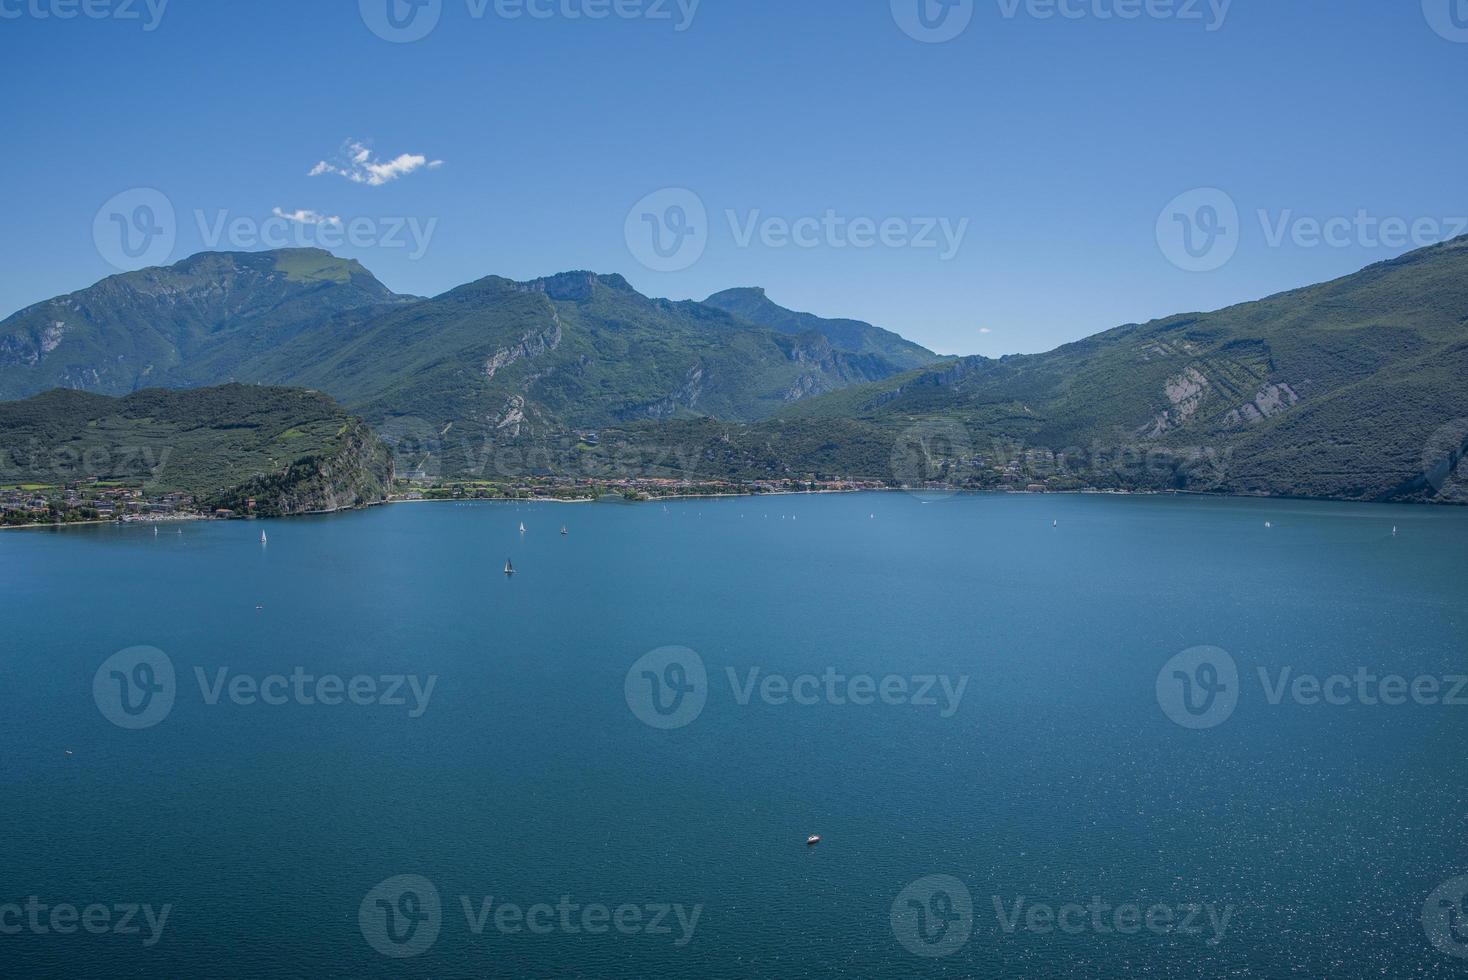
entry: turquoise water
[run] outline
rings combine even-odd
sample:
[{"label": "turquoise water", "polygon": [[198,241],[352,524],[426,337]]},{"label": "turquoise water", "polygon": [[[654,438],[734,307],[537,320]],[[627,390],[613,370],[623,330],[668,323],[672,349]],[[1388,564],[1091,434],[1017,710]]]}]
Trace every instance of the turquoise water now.
[{"label": "turquoise water", "polygon": [[[1298,502],[1083,496],[965,496],[934,502],[886,494],[686,501],[660,505],[409,504],[326,518],[259,524],[87,528],[0,533],[3,609],[0,902],[172,906],[156,944],[143,934],[0,933],[0,976],[489,977],[1449,976],[1468,966],[1423,926],[1424,901],[1468,869],[1467,706],[1271,703],[1256,670],[1445,677],[1468,671],[1468,511]],[[408,704],[210,703],[194,673],[261,680],[275,674],[437,678],[419,717]],[[1165,932],[1046,931],[1000,923],[1021,897],[1025,904],[1196,905],[1230,913],[1224,935]],[[691,934],[668,912],[671,933],[551,931],[472,931],[460,897],[474,908],[555,904],[699,908]],[[968,679],[957,702],[840,704],[823,691],[801,704],[731,690],[735,677],[822,675]],[[1197,646],[1221,647],[1238,666],[1237,708],[1214,728],[1175,725],[1159,701],[1158,676],[1171,657]],[[109,656],[141,645],[159,649],[176,670],[172,708],[150,728],[120,728],[106,714]],[[664,646],[694,651],[708,673],[697,716],[668,731],[644,723],[652,687],[634,663]],[[440,898],[437,938],[402,931],[418,909],[390,879],[420,875]],[[383,895],[411,958],[380,954]],[[972,919],[950,883],[933,905],[935,874],[967,890]],[[909,929],[916,893],[931,944]],[[659,663],[650,673],[663,685],[688,679]]]}]

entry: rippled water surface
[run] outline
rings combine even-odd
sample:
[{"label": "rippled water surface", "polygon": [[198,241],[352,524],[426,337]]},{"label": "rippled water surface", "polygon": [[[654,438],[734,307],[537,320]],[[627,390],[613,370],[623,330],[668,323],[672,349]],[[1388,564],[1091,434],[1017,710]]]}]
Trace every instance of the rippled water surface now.
[{"label": "rippled water surface", "polygon": [[[0,533],[3,596],[0,906],[0,975],[323,977],[1451,976],[1468,967],[1468,921],[1454,881],[1468,872],[1468,705],[1439,704],[1468,670],[1468,512],[1293,502],[1082,496],[963,496],[933,502],[892,494],[585,505],[422,504],[271,524],[219,524]],[[170,907],[162,926],[119,935],[120,906]],[[51,908],[101,906],[95,936]],[[1387,674],[1414,685],[1398,705],[1370,696]],[[1172,911],[1136,928],[1122,908]],[[1310,704],[1313,677],[1333,693]]]}]

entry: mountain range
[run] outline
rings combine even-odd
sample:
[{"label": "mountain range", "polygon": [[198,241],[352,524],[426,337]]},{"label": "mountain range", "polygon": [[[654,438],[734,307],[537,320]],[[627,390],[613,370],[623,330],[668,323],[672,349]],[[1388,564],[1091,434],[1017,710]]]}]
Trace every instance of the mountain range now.
[{"label": "mountain range", "polygon": [[1222,310],[1126,325],[1040,355],[942,358],[886,329],[784,309],[755,287],[719,292],[702,303],[646,298],[617,275],[569,272],[525,283],[489,276],[430,299],[396,295],[357,263],[316,250],[200,254],[172,266],[124,274],[21,311],[0,324],[0,398],[23,398],[57,386],[119,396],[146,387],[184,388],[240,382],[320,390],[368,420],[398,450],[400,472],[443,477],[487,477],[525,470],[554,473],[661,472],[715,478],[859,477],[903,484],[1088,486],[1375,499],[1459,499],[1465,495],[1443,474],[1458,465],[1468,436],[1468,237],[1407,254],[1341,279]]},{"label": "mountain range", "polygon": [[113,276],[87,289],[25,309],[0,324],[0,398],[21,398],[56,386],[120,395],[146,386],[189,387],[241,382],[320,389],[392,433],[421,440],[450,433],[448,471],[464,471],[498,444],[641,420],[710,417],[734,421],[765,419],[794,401],[890,377],[938,356],[866,324],[815,320],[801,327],[766,326],[708,304],[652,299],[636,293],[621,276],[571,272],[525,283],[490,276],[430,299],[395,295],[357,264],[315,249],[256,253],[204,253],[171,266]]}]

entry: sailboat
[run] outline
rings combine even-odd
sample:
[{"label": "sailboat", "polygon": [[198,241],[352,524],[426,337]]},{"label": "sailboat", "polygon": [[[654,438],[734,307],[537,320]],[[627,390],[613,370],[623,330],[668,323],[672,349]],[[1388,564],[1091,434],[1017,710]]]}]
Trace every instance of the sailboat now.
[{"label": "sailboat", "polygon": [[519,533],[523,534],[526,533],[526,528],[522,520],[519,526]]},{"label": "sailboat", "polygon": [[264,545],[268,543],[268,539],[265,531],[263,529],[260,534],[260,544]]},{"label": "sailboat", "polygon": [[504,573],[507,576],[512,576],[516,573],[511,561],[507,559],[505,566]]},{"label": "sailboat", "polygon": [[567,526],[563,525],[560,530],[561,536],[568,536],[568,531]]}]

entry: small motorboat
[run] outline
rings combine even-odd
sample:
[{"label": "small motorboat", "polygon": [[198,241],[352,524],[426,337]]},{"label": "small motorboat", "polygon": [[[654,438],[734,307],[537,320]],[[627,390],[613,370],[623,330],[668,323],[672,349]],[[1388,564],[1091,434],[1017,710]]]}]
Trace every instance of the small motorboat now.
[{"label": "small motorboat", "polygon": [[561,536],[568,536],[568,531],[567,526],[563,525],[560,530]]},{"label": "small motorboat", "polygon": [[812,847],[820,843],[822,839],[819,835],[811,835],[807,838],[806,845],[808,847]]}]

